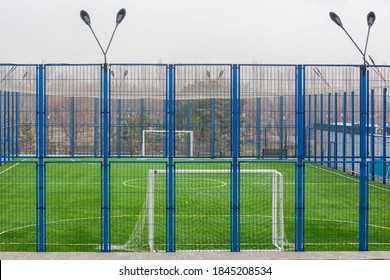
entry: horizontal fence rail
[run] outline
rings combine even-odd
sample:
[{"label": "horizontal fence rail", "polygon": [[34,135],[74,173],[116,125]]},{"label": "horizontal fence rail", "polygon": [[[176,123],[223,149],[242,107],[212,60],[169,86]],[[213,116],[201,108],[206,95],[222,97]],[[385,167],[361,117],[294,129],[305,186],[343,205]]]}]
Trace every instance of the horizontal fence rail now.
[{"label": "horizontal fence rail", "polygon": [[388,83],[390,79],[390,67],[385,65],[365,68],[358,65],[157,64],[66,65],[48,64],[44,65],[0,65],[0,251],[210,251],[215,250],[232,251],[255,250],[278,251],[343,251],[390,250],[390,121]]}]

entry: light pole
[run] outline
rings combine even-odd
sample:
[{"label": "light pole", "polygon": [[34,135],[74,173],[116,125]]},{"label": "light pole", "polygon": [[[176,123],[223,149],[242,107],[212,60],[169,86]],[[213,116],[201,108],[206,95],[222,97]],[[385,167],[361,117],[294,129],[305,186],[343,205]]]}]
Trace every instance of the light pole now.
[{"label": "light pole", "polygon": [[89,15],[85,10],[81,10],[80,12],[80,16],[84,23],[89,27],[97,42],[104,56],[104,62],[106,67],[107,65],[107,54],[112,41],[118,26],[122,22],[126,15],[126,10],[123,8],[118,11],[116,18],[116,25],[112,34],[109,42],[106,48],[106,50],[104,50],[93,29],[91,24],[91,20]]},{"label": "light pole", "polygon": [[116,25],[106,49],[104,50],[97,37],[92,27],[89,14],[83,10],[80,11],[80,16],[84,23],[88,25],[92,32],[104,56],[103,79],[103,92],[101,104],[102,126],[101,135],[102,133],[102,152],[103,160],[102,165],[103,173],[102,202],[101,206],[102,216],[102,232],[101,249],[103,252],[107,252],[111,250],[110,241],[111,241],[110,234],[110,192],[109,181],[110,166],[109,162],[110,150],[110,130],[109,126],[110,122],[109,103],[109,74],[107,60],[107,53],[117,28],[124,18],[126,14],[125,8],[118,11],[116,18]]},{"label": "light pole", "polygon": [[368,94],[367,67],[369,64],[366,59],[366,53],[370,31],[371,28],[376,18],[375,13],[371,11],[367,16],[367,21],[368,29],[364,51],[364,53],[352,38],[344,27],[339,16],[333,12],[329,13],[331,20],[337,24],[347,35],[361,54],[363,59],[363,64],[360,69],[360,146],[360,167],[359,190],[359,251],[368,251],[368,194],[367,171],[367,160],[368,136],[367,132],[368,109],[367,110]]},{"label": "light pole", "polygon": [[372,11],[367,14],[367,19],[368,31],[367,33],[365,47],[363,52],[356,43],[344,27],[340,18],[336,13],[332,12],[328,13],[332,21],[336,23],[346,34],[350,39],[358,50],[362,56],[363,60],[365,66],[369,65],[366,59],[366,53],[370,31],[370,30],[376,19],[375,13]]}]

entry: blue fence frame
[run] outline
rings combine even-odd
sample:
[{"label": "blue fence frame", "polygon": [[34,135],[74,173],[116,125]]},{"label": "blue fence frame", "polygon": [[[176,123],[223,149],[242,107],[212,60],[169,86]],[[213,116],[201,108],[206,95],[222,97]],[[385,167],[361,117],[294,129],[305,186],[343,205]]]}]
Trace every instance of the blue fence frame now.
[{"label": "blue fence frame", "polygon": [[[196,158],[222,158],[231,162],[230,211],[230,251],[240,251],[240,160],[295,160],[295,251],[305,251],[305,184],[306,178],[305,167],[307,163],[317,163],[359,176],[359,231],[358,250],[365,251],[369,249],[369,180],[387,183],[389,179],[388,164],[390,148],[387,105],[387,81],[382,78],[390,75],[387,65],[368,69],[355,65],[216,65],[209,64],[189,65],[146,65],[111,64],[106,65],[1,65],[3,77],[0,86],[0,166],[17,158],[37,158],[36,185],[36,251],[47,251],[46,160],[52,158],[97,158],[101,160],[101,251],[111,251],[111,237],[110,160],[122,158],[135,159],[141,157],[166,159],[166,252],[176,252],[176,209],[175,164],[177,159]],[[162,131],[158,143],[147,142],[143,132],[150,130]],[[194,139],[176,136],[178,131],[196,131]],[[30,106],[31,97],[35,98],[35,109]],[[203,122],[196,119],[200,114],[204,118]],[[190,145],[194,152],[190,154]]]}]

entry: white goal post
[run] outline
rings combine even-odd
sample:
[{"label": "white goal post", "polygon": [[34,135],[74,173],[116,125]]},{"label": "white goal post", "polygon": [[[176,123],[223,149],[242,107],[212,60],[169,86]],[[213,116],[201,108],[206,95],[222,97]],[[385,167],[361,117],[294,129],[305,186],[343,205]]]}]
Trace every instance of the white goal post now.
[{"label": "white goal post", "polygon": [[[152,156],[156,156],[156,154],[148,154],[148,147],[153,145],[156,149],[160,149],[161,151],[157,151],[157,153],[163,151],[164,143],[165,139],[168,132],[167,130],[142,130],[142,135],[141,156],[144,157],[149,155]],[[186,150],[185,154],[177,156],[181,156],[192,157],[193,155],[194,135],[193,131],[183,130],[175,130],[176,152],[179,150],[180,143],[184,143],[184,149]],[[155,141],[147,141],[147,136],[152,134],[162,135],[162,138]],[[185,135],[184,137],[179,137],[180,134]]]},{"label": "white goal post", "polygon": [[[276,170],[268,169],[253,169],[249,170],[240,170],[240,174],[268,174],[272,176],[272,242],[277,251],[283,251],[285,244],[284,218],[283,193],[283,175]],[[148,187],[146,203],[148,222],[147,221],[148,229],[148,245],[151,252],[154,251],[154,202],[155,185],[154,180],[156,174],[166,174],[167,170],[148,170]],[[175,170],[175,174],[230,174],[232,170],[228,169],[212,170],[187,169],[185,170]]]}]

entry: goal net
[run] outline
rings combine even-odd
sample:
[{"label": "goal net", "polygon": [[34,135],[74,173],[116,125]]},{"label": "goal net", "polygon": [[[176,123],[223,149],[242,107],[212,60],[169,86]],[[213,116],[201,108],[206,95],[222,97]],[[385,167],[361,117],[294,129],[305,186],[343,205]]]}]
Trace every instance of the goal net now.
[{"label": "goal net", "polygon": [[[177,169],[175,173],[175,178],[177,206],[176,217],[178,230],[177,235],[177,240],[197,240],[191,244],[177,244],[177,251],[209,250],[226,250],[226,246],[217,246],[218,238],[224,234],[229,241],[230,178],[231,174],[231,169],[218,169],[214,170],[202,169]],[[283,251],[286,245],[284,228],[283,185],[283,175],[276,170],[268,169],[253,169],[249,170],[240,170],[241,208],[241,250],[268,251]],[[126,244],[117,248],[121,250],[132,251],[144,250],[155,251],[165,250],[165,230],[164,222],[166,218],[164,211],[165,200],[162,190],[166,188],[166,170],[149,170],[148,174],[146,195],[136,223]],[[224,213],[212,212],[222,206]],[[208,241],[202,243],[201,238]]]},{"label": "goal net", "polygon": [[[142,134],[141,157],[150,156],[165,156],[165,150],[166,142],[168,138],[167,135],[168,131],[164,130],[143,130]],[[180,157],[193,157],[193,150],[194,138],[193,131],[177,130],[175,133],[175,148],[176,146],[175,156]]]}]

